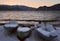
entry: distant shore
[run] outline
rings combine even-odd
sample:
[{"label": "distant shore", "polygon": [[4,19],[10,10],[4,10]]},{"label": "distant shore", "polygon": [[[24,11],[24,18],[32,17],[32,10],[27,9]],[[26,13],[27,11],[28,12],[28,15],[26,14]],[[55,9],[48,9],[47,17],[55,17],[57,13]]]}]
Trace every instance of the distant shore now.
[{"label": "distant shore", "polygon": [[37,8],[30,7],[21,5],[12,5],[14,6],[6,5],[0,5],[0,11],[60,11],[60,4],[56,4],[54,5],[49,7],[45,6],[41,6]]}]

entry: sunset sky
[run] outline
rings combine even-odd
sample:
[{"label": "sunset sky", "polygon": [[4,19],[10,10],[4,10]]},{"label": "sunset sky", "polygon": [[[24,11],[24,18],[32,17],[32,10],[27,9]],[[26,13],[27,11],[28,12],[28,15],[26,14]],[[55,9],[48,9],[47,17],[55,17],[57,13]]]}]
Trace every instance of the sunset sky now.
[{"label": "sunset sky", "polygon": [[11,5],[23,5],[31,7],[35,7],[36,8],[40,6],[49,6],[60,3],[60,0],[0,0],[0,4]]}]

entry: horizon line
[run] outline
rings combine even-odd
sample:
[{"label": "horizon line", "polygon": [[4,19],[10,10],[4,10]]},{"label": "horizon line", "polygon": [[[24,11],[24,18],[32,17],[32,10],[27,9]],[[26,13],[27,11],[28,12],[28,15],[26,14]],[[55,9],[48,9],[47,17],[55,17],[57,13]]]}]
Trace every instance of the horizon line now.
[{"label": "horizon line", "polygon": [[[25,5],[20,5],[16,4],[18,5],[14,5],[4,4],[0,4],[0,5],[4,5],[13,6],[27,6]],[[37,8],[42,7],[44,6],[35,7],[29,6],[28,6],[27,7]],[[45,5],[43,5],[49,7],[57,4],[54,4],[49,6]],[[59,2],[58,4],[60,4]]]}]

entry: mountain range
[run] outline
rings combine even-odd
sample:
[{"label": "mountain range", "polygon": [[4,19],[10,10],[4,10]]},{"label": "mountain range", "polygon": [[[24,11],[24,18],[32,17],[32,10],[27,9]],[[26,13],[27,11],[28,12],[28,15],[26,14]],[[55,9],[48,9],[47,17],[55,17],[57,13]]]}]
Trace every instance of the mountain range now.
[{"label": "mountain range", "polygon": [[45,6],[40,7],[35,10],[40,11],[42,11],[40,10],[45,11],[60,11],[60,4],[56,4],[54,5],[49,7]]},{"label": "mountain range", "polygon": [[36,9],[37,8],[27,7],[29,6],[25,6],[19,5],[21,6],[17,5],[10,6],[8,5],[0,5],[0,11],[35,11]]},{"label": "mountain range", "polygon": [[41,6],[37,8],[30,7],[21,5],[12,5],[14,6],[6,5],[0,5],[0,11],[60,11],[60,4],[56,4],[54,5],[49,7],[45,6]]}]

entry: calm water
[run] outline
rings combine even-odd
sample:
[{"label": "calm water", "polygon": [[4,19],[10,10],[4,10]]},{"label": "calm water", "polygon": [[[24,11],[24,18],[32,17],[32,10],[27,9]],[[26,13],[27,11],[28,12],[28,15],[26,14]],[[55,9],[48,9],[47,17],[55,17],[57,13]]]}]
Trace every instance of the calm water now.
[{"label": "calm water", "polygon": [[60,19],[60,11],[0,11],[0,19],[18,19],[25,20],[23,19],[30,20],[43,20],[50,19],[48,20],[53,19]]},{"label": "calm water", "polygon": [[0,11],[0,19],[29,19],[34,20],[32,19],[36,20],[49,19],[53,19],[57,17],[60,17],[60,12],[58,11]]}]

